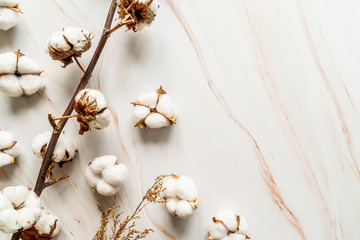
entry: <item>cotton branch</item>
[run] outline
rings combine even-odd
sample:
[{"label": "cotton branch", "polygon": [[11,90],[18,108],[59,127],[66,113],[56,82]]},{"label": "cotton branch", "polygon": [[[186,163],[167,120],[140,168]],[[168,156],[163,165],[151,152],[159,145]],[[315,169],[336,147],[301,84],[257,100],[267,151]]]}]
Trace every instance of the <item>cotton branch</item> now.
[{"label": "cotton branch", "polygon": [[[117,0],[112,0],[103,31],[100,40],[93,56],[78,86],[65,111],[63,117],[71,115],[74,107],[74,103],[75,97],[81,90],[85,88],[89,81],[91,77],[93,71],[97,63],[107,41],[109,36],[109,30],[111,26],[116,9],[117,4]],[[59,138],[62,131],[67,122],[68,118],[64,118],[60,120],[56,126],[56,130],[54,130],[46,151],[43,160],[38,176],[34,191],[39,197],[44,189],[44,188],[53,184],[46,183],[46,179],[49,168],[52,162],[52,157],[54,150]],[[12,240],[19,240],[21,236],[21,232],[18,232],[12,235]]]}]

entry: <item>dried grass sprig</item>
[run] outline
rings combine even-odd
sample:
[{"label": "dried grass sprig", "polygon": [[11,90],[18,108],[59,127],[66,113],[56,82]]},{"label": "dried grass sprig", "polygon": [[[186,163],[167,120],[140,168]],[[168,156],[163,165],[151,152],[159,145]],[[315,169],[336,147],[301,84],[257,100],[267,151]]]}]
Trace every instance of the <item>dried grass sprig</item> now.
[{"label": "dried grass sprig", "polygon": [[[148,189],[140,202],[137,207],[131,215],[129,215],[124,218],[123,217],[124,212],[118,210],[123,206],[119,205],[116,205],[114,200],[114,205],[106,211],[99,205],[97,206],[102,214],[99,227],[95,235],[92,240],[130,240],[143,239],[147,237],[153,230],[149,228],[142,231],[136,230],[136,220],[140,218],[139,214],[148,204],[153,203],[164,203],[165,200],[162,196],[162,192],[166,191],[163,185],[163,180],[167,177],[172,175],[161,175],[156,178],[154,184]],[[108,225],[110,225],[112,229],[108,230]]]}]

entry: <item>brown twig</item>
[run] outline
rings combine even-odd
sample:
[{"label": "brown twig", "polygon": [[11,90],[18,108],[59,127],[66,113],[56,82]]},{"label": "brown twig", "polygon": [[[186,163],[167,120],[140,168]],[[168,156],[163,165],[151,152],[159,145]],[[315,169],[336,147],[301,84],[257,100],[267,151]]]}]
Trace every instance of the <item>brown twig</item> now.
[{"label": "brown twig", "polygon": [[[111,26],[116,9],[117,4],[117,0],[112,0],[101,37],[93,56],[78,86],[65,111],[63,116],[68,116],[72,113],[74,105],[74,101],[76,96],[81,90],[85,88],[88,83],[94,69],[97,63],[105,45],[108,39],[109,34],[108,32]],[[66,118],[60,120],[57,125],[58,132],[54,130],[51,138],[47,147],[45,155],[39,172],[34,191],[39,197],[46,186],[46,178],[47,172],[51,164],[52,160],[52,156],[56,145],[60,135],[68,119]],[[11,240],[19,240],[21,236],[21,230],[20,232],[14,233]]]},{"label": "brown twig", "polygon": [[[86,87],[99,58],[106,43],[108,38],[108,30],[111,26],[111,25],[116,8],[116,0],[113,0],[110,7],[102,35],[99,42],[94,54],[74,94],[63,115],[64,116],[68,116],[72,113],[74,105],[74,101],[76,96],[80,91]],[[34,190],[37,195],[40,196],[45,186],[46,174],[51,162],[52,155],[60,135],[68,119],[64,118],[59,121],[57,125],[60,131],[58,133],[54,132],[53,133],[47,148],[39,174],[37,180]]]},{"label": "brown twig", "polygon": [[75,56],[73,56],[74,59],[77,64],[84,74],[86,72],[80,63],[77,57]]}]

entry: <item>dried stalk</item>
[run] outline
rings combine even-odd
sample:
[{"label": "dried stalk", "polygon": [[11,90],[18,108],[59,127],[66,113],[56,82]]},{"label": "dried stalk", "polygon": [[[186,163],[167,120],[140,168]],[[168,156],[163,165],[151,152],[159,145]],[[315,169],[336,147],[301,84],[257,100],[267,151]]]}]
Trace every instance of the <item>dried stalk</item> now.
[{"label": "dried stalk", "polygon": [[[122,205],[116,205],[114,200],[114,205],[106,211],[99,205],[98,206],[102,214],[99,227],[95,235],[92,240],[130,240],[143,239],[154,230],[150,229],[147,229],[140,231],[136,229],[136,220],[140,218],[139,213],[150,203],[164,203],[165,199],[161,195],[165,189],[163,186],[163,179],[172,175],[161,175],[156,178],[154,184],[149,188],[139,204],[135,210],[132,214],[127,216],[123,219],[121,218],[124,212],[118,212]],[[111,226],[110,233],[109,235],[107,225]]]},{"label": "dried stalk", "polygon": [[[71,114],[73,110],[75,98],[80,91],[85,88],[88,83],[94,69],[97,63],[109,36],[109,30],[111,27],[113,19],[116,9],[117,5],[116,0],[112,0],[110,7],[101,37],[97,47],[93,56],[78,86],[65,111],[63,115],[64,116],[72,115]],[[57,125],[57,130],[59,131],[54,130],[52,136],[48,145],[46,151],[38,176],[34,191],[39,197],[42,192],[47,185],[46,180],[47,173],[52,161],[52,156],[60,135],[63,129],[67,122],[68,118],[64,118],[59,121]],[[21,230],[20,232],[14,233],[11,240],[19,240],[21,236]]]}]

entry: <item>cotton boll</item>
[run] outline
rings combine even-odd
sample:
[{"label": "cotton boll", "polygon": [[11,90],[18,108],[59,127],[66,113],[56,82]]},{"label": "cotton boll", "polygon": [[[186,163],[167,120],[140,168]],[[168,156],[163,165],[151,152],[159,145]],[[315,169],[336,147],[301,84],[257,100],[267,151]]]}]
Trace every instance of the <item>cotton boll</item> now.
[{"label": "cotton boll", "polygon": [[92,89],[84,89],[77,94],[75,98],[74,108],[76,112],[80,114],[80,116],[76,118],[80,124],[80,129],[79,134],[83,135],[83,133],[92,129],[96,129],[99,130],[104,128],[108,126],[110,122],[111,118],[111,111],[107,108],[107,104],[104,95],[100,91]]},{"label": "cotton boll", "polygon": [[14,75],[4,75],[0,76],[0,90],[5,94],[10,97],[18,97],[23,95],[24,93],[24,92],[19,83],[18,77]]},{"label": "cotton boll", "polygon": [[184,200],[180,200],[177,204],[176,206],[176,210],[175,212],[177,216],[181,218],[185,218],[191,216],[193,214],[194,210],[188,201]]},{"label": "cotton boll", "polygon": [[96,101],[97,106],[97,110],[100,110],[107,107],[107,106],[104,94],[101,91],[93,89],[83,89],[76,95],[75,100],[76,101],[80,101],[80,100],[84,95],[88,100],[88,102]]},{"label": "cotton boll", "polygon": [[[58,163],[62,163],[67,162],[72,160],[76,154],[77,150],[77,149],[72,140],[66,137],[65,134],[60,135],[60,136],[56,146],[53,153],[52,160],[53,162]],[[45,153],[47,146],[47,145],[51,138],[52,132],[48,131],[41,134],[37,135],[34,139],[32,143],[32,148],[35,155],[41,158],[42,158]]]},{"label": "cotton boll", "polygon": [[154,113],[150,115],[145,119],[145,123],[147,127],[157,129],[155,128],[160,128],[165,127],[170,125],[170,121],[165,117],[163,115],[156,113]]},{"label": "cotton boll", "polygon": [[248,239],[248,237],[246,233],[247,224],[245,220],[234,212],[227,210],[222,212],[221,212],[214,217],[208,232],[209,232],[208,240],[209,239],[216,239],[214,240],[222,239],[227,236],[229,240],[243,240]]},{"label": "cotton boll", "polygon": [[167,200],[166,205],[167,210],[172,214],[181,218],[185,218],[191,216],[194,212],[198,205],[199,201],[196,188],[193,182],[189,177],[183,176],[176,176],[174,175],[164,180],[163,185],[165,189],[164,194],[164,198]]},{"label": "cotton boll", "polygon": [[60,225],[59,218],[51,213],[44,210],[42,210],[39,220],[36,223],[34,227],[39,231],[39,234],[50,234],[50,233],[52,229],[55,225],[56,223],[56,227],[51,236],[54,236],[58,234],[60,229]]},{"label": "cotton boll", "polygon": [[89,47],[88,45],[89,43],[91,32],[85,29],[81,29],[76,27],[68,27],[64,29],[63,34],[67,39],[73,46],[73,48],[76,52],[80,52],[84,50]]},{"label": "cotton boll", "polygon": [[142,129],[151,128],[160,128],[168,126],[174,124],[176,120],[176,109],[170,98],[164,90],[160,87],[157,91],[152,93],[141,95],[136,101],[131,103],[134,105],[134,113],[135,121],[138,123],[135,125]]},{"label": "cotton boll", "polygon": [[217,219],[221,219],[221,220],[225,226],[229,231],[236,231],[237,227],[238,227],[237,216],[234,212],[230,211],[227,210],[222,212],[217,215]]},{"label": "cotton boll", "polygon": [[125,24],[130,31],[131,28],[134,32],[139,31],[150,25],[154,20],[159,7],[158,0],[137,0],[133,1],[118,1],[118,10],[119,18],[122,20],[129,17],[134,20]]},{"label": "cotton boll", "polygon": [[166,203],[166,208],[170,214],[171,213],[173,215],[175,215],[176,209],[177,204],[179,200],[175,198],[171,198],[167,200]]},{"label": "cotton boll", "polygon": [[0,30],[2,30],[6,31],[10,29],[16,25],[18,21],[18,17],[19,13],[18,12],[11,9],[7,8],[0,7]]},{"label": "cotton boll", "polygon": [[117,163],[117,157],[112,155],[104,155],[106,156],[99,157],[94,160],[89,166],[93,173],[96,174],[101,174],[105,168],[109,166],[114,165]]},{"label": "cotton boll", "polygon": [[47,41],[47,45],[49,54],[53,60],[58,60],[62,62],[66,68],[66,66],[73,62],[72,57],[81,57],[82,53],[83,53],[90,49],[92,37],[90,32],[84,29],[75,27],[66,27],[62,31],[58,31],[52,34]]},{"label": "cotton boll", "polygon": [[192,201],[196,199],[197,197],[197,190],[195,185],[192,179],[186,176],[181,176],[177,179],[176,192],[178,197],[182,199]]},{"label": "cotton boll", "polygon": [[126,180],[129,174],[127,167],[123,164],[119,164],[112,167],[106,168],[102,173],[103,179],[112,185],[117,186],[115,185],[120,185],[122,182]]},{"label": "cotton boll", "polygon": [[123,164],[118,164],[116,156],[111,155],[108,155],[96,158],[92,163],[90,163],[86,170],[86,174],[87,181],[91,187],[94,187],[97,192],[105,196],[110,196],[116,194],[120,189],[122,182],[127,179],[129,173],[127,167]]},{"label": "cotton boll", "polygon": [[42,72],[36,62],[27,57],[18,50],[17,52],[12,52],[8,53],[0,54],[0,90],[10,97],[27,96],[31,95],[42,89],[45,85],[45,81],[41,75]]},{"label": "cotton boll", "polygon": [[117,193],[118,192],[118,188],[115,187],[106,182],[106,181],[102,179],[97,182],[96,189],[99,194],[106,196],[111,196]]},{"label": "cotton boll", "polygon": [[133,112],[135,119],[136,122],[138,122],[144,118],[150,113],[150,109],[144,106],[136,105],[138,106],[134,106],[134,112]]}]

